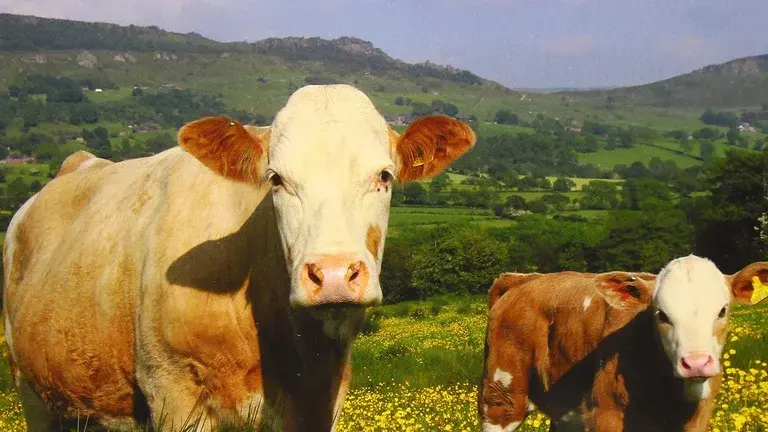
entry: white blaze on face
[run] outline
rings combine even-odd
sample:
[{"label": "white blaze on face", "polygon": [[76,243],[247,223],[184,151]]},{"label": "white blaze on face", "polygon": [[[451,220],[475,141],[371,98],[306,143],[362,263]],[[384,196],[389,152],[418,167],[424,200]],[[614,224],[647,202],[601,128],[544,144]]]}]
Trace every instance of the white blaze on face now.
[{"label": "white blaze on face", "polygon": [[653,304],[656,313],[655,322],[664,349],[672,363],[676,376],[683,378],[699,377],[704,378],[720,372],[719,360],[723,345],[729,312],[731,293],[724,276],[711,261],[691,255],[673,260],[659,273]]},{"label": "white blaze on face", "polygon": [[[382,250],[388,222],[391,190],[390,180],[395,171],[395,163],[390,152],[389,127],[368,98],[360,91],[348,86],[307,86],[293,94],[282,111],[278,113],[271,132],[267,173],[274,180],[276,175],[282,185],[273,188],[273,197],[279,230],[292,279],[291,304],[308,305],[307,290],[303,288],[300,273],[304,266],[324,257],[346,257],[350,263],[362,262],[368,270],[366,286],[362,295],[362,303],[378,303],[382,297],[378,275],[380,271]],[[369,240],[372,234],[377,239],[373,246]]]}]

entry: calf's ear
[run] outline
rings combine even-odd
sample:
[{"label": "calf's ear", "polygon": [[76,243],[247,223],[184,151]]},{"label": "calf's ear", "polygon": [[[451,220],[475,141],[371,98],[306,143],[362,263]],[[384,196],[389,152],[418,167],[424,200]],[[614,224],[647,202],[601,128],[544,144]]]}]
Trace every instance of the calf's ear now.
[{"label": "calf's ear", "polygon": [[726,276],[726,282],[730,287],[732,295],[734,301],[744,304],[755,304],[763,302],[768,299],[768,262],[754,262],[745,267],[734,275]]},{"label": "calf's ear", "polygon": [[618,309],[638,311],[648,307],[651,303],[653,295],[654,281],[647,277],[642,277],[632,273],[616,271],[604,273],[597,275],[594,280],[595,287],[610,305]]},{"label": "calf's ear", "polygon": [[398,166],[398,179],[402,182],[429,178],[439,173],[473,147],[476,141],[476,136],[473,130],[466,124],[444,115],[432,115],[422,117],[412,122],[402,135],[390,128],[390,145]]},{"label": "calf's ear", "polygon": [[270,131],[269,127],[244,126],[238,122],[222,116],[199,119],[186,124],[178,131],[178,142],[181,147],[196,158],[207,167],[216,173],[231,180],[253,183],[259,183],[265,178],[266,160],[266,151],[268,147]]}]

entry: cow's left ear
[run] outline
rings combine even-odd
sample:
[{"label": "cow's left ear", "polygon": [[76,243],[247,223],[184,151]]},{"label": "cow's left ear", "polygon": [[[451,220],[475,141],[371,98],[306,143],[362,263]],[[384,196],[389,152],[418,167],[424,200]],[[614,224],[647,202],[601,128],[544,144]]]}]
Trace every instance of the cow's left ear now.
[{"label": "cow's left ear", "polygon": [[232,180],[254,183],[260,183],[265,178],[266,152],[268,147],[270,131],[270,127],[245,126],[224,116],[203,118],[186,124],[178,131],[178,142],[180,146],[206,166],[218,174]]},{"label": "cow's left ear", "polygon": [[466,124],[444,115],[432,115],[422,117],[412,122],[401,136],[390,128],[390,143],[398,165],[398,177],[401,182],[426,179],[439,173],[473,147],[476,141],[476,136],[473,130]]},{"label": "cow's left ear", "polygon": [[768,299],[768,287],[764,286],[768,283],[768,262],[755,262],[750,264],[734,275],[726,276],[726,281],[730,286],[733,298],[736,302],[744,304],[756,304]]},{"label": "cow's left ear", "polygon": [[648,274],[643,274],[644,278],[632,273],[615,271],[615,272],[602,273],[596,276],[594,281],[595,287],[598,291],[612,307],[627,310],[641,310],[649,306],[652,300],[655,280],[649,280]]}]

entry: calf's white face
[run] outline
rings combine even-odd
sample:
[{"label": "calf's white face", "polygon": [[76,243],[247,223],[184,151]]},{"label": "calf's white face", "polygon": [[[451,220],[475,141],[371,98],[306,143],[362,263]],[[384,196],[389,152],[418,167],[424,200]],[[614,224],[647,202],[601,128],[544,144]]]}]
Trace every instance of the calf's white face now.
[{"label": "calf's white face", "polygon": [[720,358],[726,339],[732,299],[744,303],[748,302],[752,290],[751,283],[752,276],[768,275],[763,262],[750,265],[734,276],[723,275],[714,263],[706,259],[691,255],[673,260],[658,275],[653,300],[656,328],[663,348],[670,360],[677,377],[701,382],[722,372]]},{"label": "calf's white face", "polygon": [[708,378],[720,372],[720,355],[725,342],[731,298],[730,287],[725,277],[711,261],[693,256],[688,256],[671,261],[659,274],[653,302],[657,328],[663,348],[672,362],[676,376],[683,378]]},{"label": "calf's white face", "polygon": [[312,307],[324,305],[373,305],[382,300],[379,277],[393,183],[432,177],[475,145],[475,133],[466,125],[446,116],[425,116],[412,123],[401,136],[392,130],[365,94],[348,85],[305,86],[293,94],[270,127],[244,127],[223,117],[202,119],[188,124],[179,132],[179,144],[214,171],[231,179],[255,183],[270,182],[279,232],[292,281],[290,299],[293,307]]}]

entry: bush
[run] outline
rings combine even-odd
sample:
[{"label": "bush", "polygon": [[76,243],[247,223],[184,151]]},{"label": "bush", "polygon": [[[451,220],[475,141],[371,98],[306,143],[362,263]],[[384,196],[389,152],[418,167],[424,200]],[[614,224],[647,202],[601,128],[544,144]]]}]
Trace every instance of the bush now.
[{"label": "bush", "polygon": [[423,308],[414,308],[410,313],[410,317],[416,320],[418,320],[426,318],[427,316],[426,310]]},{"label": "bush", "polygon": [[370,309],[366,314],[361,331],[362,334],[367,335],[371,335],[376,333],[379,331],[381,324],[382,314],[379,310],[375,309]]}]

